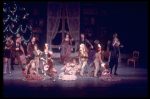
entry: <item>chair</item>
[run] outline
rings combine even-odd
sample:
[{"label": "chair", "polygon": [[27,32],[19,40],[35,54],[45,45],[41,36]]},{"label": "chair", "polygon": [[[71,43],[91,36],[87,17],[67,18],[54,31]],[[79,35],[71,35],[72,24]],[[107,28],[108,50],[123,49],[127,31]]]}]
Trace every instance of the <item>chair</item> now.
[{"label": "chair", "polygon": [[127,61],[127,66],[129,66],[129,62],[134,62],[134,67],[135,69],[135,64],[137,61],[137,67],[138,65],[139,53],[139,51],[133,51],[133,58],[129,58]]}]

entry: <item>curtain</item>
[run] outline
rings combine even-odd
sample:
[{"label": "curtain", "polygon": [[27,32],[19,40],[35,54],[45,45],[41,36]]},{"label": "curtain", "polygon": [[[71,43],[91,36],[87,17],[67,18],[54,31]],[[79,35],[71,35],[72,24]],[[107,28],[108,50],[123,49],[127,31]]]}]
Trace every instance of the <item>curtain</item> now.
[{"label": "curtain", "polygon": [[[80,25],[80,3],[78,2],[66,2],[66,10],[67,20],[69,31],[69,32],[71,36],[74,40],[78,40],[79,39]],[[75,43],[75,50],[77,47],[77,43]]]},{"label": "curtain", "polygon": [[48,2],[48,8],[47,12],[48,10],[47,15],[47,41],[49,50],[52,50],[52,46],[50,46],[51,44],[51,42],[55,37],[57,33],[60,21],[61,13],[61,11],[62,3],[58,2]]}]

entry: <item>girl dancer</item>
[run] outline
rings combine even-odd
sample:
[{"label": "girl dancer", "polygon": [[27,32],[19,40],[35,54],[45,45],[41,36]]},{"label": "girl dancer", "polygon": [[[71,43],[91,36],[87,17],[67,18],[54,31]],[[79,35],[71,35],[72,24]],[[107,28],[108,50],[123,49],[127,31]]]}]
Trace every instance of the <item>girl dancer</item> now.
[{"label": "girl dancer", "polygon": [[29,64],[26,66],[26,71],[25,69],[26,73],[25,71],[23,75],[24,76],[26,77],[22,80],[26,81],[33,82],[44,80],[44,78],[38,74],[38,72],[34,69],[36,68],[35,63],[34,59],[33,61],[32,59]]},{"label": "girl dancer", "polygon": [[52,51],[51,53],[49,50],[47,63],[49,67],[48,66],[49,70],[48,68],[48,74],[53,80],[54,81],[55,81],[54,74],[55,73],[57,73],[57,70],[54,68],[52,63],[53,61],[51,58]]},{"label": "girl dancer", "polygon": [[78,55],[79,57],[79,62],[81,66],[81,70],[80,75],[83,76],[84,69],[86,64],[87,64],[88,56],[88,54],[85,49],[85,45],[83,44],[81,44],[80,47],[80,51]]},{"label": "girl dancer", "polygon": [[64,71],[59,75],[59,78],[57,79],[68,80],[76,80],[77,78],[73,69],[70,65],[70,63],[68,63],[60,70]]},{"label": "girl dancer", "polygon": [[74,57],[72,64],[71,62],[71,66],[73,66],[73,70],[75,73],[76,74],[80,74],[81,69],[81,65],[77,63],[75,58]]},{"label": "girl dancer", "polygon": [[39,58],[43,55],[43,51],[42,53],[38,48],[38,45],[36,43],[34,46],[34,52],[33,50],[34,55],[34,59],[36,64],[36,70],[38,73],[39,63]]}]

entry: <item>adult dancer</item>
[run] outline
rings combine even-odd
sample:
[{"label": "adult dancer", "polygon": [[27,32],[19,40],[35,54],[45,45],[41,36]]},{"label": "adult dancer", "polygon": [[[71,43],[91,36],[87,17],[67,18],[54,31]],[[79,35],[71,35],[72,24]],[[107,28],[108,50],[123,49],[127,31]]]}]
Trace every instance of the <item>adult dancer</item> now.
[{"label": "adult dancer", "polygon": [[65,38],[63,40],[59,48],[59,51],[61,47],[61,49],[60,58],[62,63],[67,64],[65,63],[71,62],[71,51],[73,50],[72,47],[72,43],[73,39],[70,38],[70,34],[68,33],[67,33]]},{"label": "adult dancer", "polygon": [[114,75],[119,75],[115,72],[117,71],[118,63],[119,52],[119,48],[120,42],[119,42],[115,40],[112,44],[111,55],[110,57],[109,68],[111,68],[111,72],[110,72],[112,75],[112,70],[115,64],[115,70]]},{"label": "adult dancer", "polygon": [[27,48],[27,57],[28,55],[27,61],[27,65],[30,61],[30,60],[34,59],[34,55],[33,50],[34,52],[34,46],[36,39],[35,37],[32,37],[31,41],[28,43]]},{"label": "adult dancer", "polygon": [[9,36],[6,42],[6,45],[4,47],[4,54],[3,52],[4,56],[3,55],[4,59],[3,62],[4,60],[4,71],[3,71],[5,75],[6,73],[7,66],[8,68],[9,74],[11,74],[11,66],[10,68],[11,64],[10,66],[11,58],[11,45],[13,44],[13,40],[12,39],[13,35],[11,34],[9,34]]},{"label": "adult dancer", "polygon": [[[18,62],[22,69],[23,72],[25,69],[23,65],[21,57],[20,57],[23,53],[23,51],[20,43],[20,39],[16,39],[16,41],[12,44],[11,48],[12,52],[12,56],[14,56],[14,59],[15,57],[18,61]],[[13,64],[13,63],[12,62],[12,64]]]},{"label": "adult dancer", "polygon": [[34,46],[34,52],[33,50],[34,55],[34,59],[36,64],[36,70],[38,73],[39,64],[39,60],[40,58],[43,54],[43,52],[38,49],[38,45],[36,43]]},{"label": "adult dancer", "polygon": [[[20,33],[17,33],[16,36],[16,40],[18,40],[20,47],[21,52],[22,50],[22,55],[21,53],[20,58],[22,62],[22,64],[26,64],[26,61],[24,49],[22,45],[22,41],[20,35]],[[18,62],[17,58],[16,57],[14,61],[11,62],[19,63]]]},{"label": "adult dancer", "polygon": [[[117,33],[114,33],[113,38],[112,44],[114,44],[115,41],[120,43],[120,42],[117,36]],[[121,56],[120,51],[120,47],[123,47],[123,45],[119,44],[118,49],[119,47],[119,55],[118,62],[121,62]],[[108,60],[108,62],[109,62],[109,61]]]},{"label": "adult dancer", "polygon": [[88,51],[87,46],[86,48],[87,44],[93,49],[93,45],[89,42],[90,41],[86,39],[84,34],[82,34],[84,33],[80,34],[80,38],[81,37],[79,42],[77,52],[79,50],[80,44],[84,44],[85,46],[85,50]]}]

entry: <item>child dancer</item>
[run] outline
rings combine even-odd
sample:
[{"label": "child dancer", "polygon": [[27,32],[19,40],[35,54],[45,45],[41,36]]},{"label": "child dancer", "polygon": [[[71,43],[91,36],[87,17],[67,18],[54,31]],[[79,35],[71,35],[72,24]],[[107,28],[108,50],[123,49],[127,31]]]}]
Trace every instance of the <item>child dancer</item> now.
[{"label": "child dancer", "polygon": [[72,66],[71,68],[70,63],[66,63],[66,65],[60,70],[64,71],[60,74],[58,79],[67,80],[76,80],[77,78],[75,75],[75,71],[74,73]]},{"label": "child dancer", "polygon": [[55,73],[57,73],[57,70],[54,68],[52,63],[53,61],[51,58],[52,51],[51,53],[49,50],[47,63],[49,67],[48,70],[48,74],[53,80],[54,81],[55,81],[54,74]]},{"label": "child dancer", "polygon": [[95,65],[94,77],[97,77],[97,73],[99,70],[100,68],[99,63],[99,61],[102,65],[103,63],[101,59],[101,47],[99,43],[98,45],[98,49],[96,51],[94,63]]},{"label": "child dancer", "polygon": [[79,62],[81,65],[81,70],[80,75],[83,76],[84,68],[87,63],[88,58],[88,54],[85,49],[85,45],[83,44],[81,44],[80,47],[80,51],[78,55],[79,57]]},{"label": "child dancer", "polygon": [[43,52],[42,52],[38,49],[38,45],[36,43],[34,46],[34,52],[33,50],[34,55],[34,59],[36,64],[36,70],[38,73],[39,63],[39,58],[42,56]]},{"label": "child dancer", "polygon": [[[41,81],[41,80],[44,80],[44,78],[38,74],[38,72],[35,69],[37,67],[35,66],[35,61],[33,60],[31,60],[29,64],[27,64],[26,69],[24,72],[23,76],[25,76],[25,78],[23,79],[24,81],[29,81],[29,82],[36,82],[36,81]],[[26,72],[25,72],[26,71]]]},{"label": "child dancer", "polygon": [[120,81],[121,79],[112,75],[110,72],[109,67],[107,64],[104,64],[104,68],[105,68],[103,72],[102,73],[102,74],[99,78],[100,80],[105,81],[110,81],[108,82],[115,81]]}]

